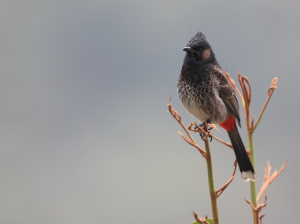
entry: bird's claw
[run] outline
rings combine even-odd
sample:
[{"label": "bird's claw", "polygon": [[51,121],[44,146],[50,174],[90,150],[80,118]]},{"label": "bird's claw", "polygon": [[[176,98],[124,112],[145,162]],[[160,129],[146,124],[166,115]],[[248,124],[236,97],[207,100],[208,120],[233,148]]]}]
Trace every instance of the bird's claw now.
[{"label": "bird's claw", "polygon": [[[205,126],[207,124],[211,124],[210,121],[211,123],[210,119],[207,119],[207,120],[200,124],[199,127],[201,127],[201,128]],[[209,126],[208,129],[209,130],[213,129]]]},{"label": "bird's claw", "polygon": [[[207,128],[207,133],[206,131],[203,136],[203,133],[200,133],[200,135],[201,139],[205,141],[209,139],[207,138],[210,138],[210,142],[212,141],[212,137],[210,133],[210,130],[214,129],[212,127],[208,125]],[[200,127],[202,128],[206,126],[206,124],[210,124],[210,119],[207,119],[207,120],[199,125],[199,127]]]},{"label": "bird's claw", "polygon": [[210,133],[211,132],[205,132],[203,136],[203,133],[200,133],[200,136],[203,141],[207,141],[208,139],[209,138],[210,138],[209,142],[213,141],[212,140],[212,137]]}]

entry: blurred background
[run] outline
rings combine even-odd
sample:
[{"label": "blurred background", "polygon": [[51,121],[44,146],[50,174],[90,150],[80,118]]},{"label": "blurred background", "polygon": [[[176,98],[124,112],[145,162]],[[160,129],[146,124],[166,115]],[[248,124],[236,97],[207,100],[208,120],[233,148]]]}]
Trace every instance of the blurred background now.
[{"label": "blurred background", "polygon": [[[161,0],[143,1],[132,0],[39,1],[0,1],[0,103],[0,223],[19,224],[60,223],[64,224],[95,223],[137,223],[192,223],[194,219],[190,212],[194,210],[202,217],[212,215],[208,190],[206,163],[197,150],[184,142],[177,132],[182,127],[166,112],[168,100],[172,96],[172,106],[182,115],[183,123],[187,125],[194,120],[183,108],[177,94],[177,83],[185,53],[181,50],[197,31],[203,32],[211,44],[222,67],[228,71],[237,84],[238,67],[250,80],[252,85],[252,102],[251,113],[257,118],[267,98],[267,92],[273,78],[278,76],[277,88],[254,135],[257,192],[262,185],[264,170],[269,160],[273,169],[279,169],[288,158],[287,168],[267,190],[268,204],[260,214],[268,213],[263,220],[267,223],[292,222],[297,219],[300,203],[298,172],[300,168],[299,158],[299,97],[300,3],[296,1],[225,1],[221,2],[194,0],[180,1]],[[242,198],[250,199],[249,183],[244,182],[237,171],[236,178],[218,200],[220,219],[222,223],[252,223],[251,207]],[[211,146],[216,189],[220,188],[231,176],[235,157],[232,150],[213,140]],[[242,123],[241,135],[247,146],[245,119],[241,109]],[[214,133],[224,140],[229,141],[227,132]],[[199,145],[205,147],[198,135],[194,135]]]}]

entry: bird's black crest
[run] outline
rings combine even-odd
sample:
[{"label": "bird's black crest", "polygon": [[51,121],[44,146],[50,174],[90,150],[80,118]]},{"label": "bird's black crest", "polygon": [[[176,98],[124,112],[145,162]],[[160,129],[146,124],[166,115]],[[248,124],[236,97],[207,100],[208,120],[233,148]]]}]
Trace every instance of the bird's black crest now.
[{"label": "bird's black crest", "polygon": [[188,42],[187,47],[196,48],[198,47],[211,48],[211,47],[204,34],[200,32],[199,32]]}]

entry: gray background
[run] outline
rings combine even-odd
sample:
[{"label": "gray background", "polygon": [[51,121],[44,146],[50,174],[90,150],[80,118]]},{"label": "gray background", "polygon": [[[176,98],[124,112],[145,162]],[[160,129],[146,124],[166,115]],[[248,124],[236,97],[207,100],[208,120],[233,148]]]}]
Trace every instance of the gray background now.
[{"label": "gray background", "polygon": [[[207,178],[206,164],[196,149],[186,144],[176,132],[181,129],[177,122],[166,112],[168,100],[172,96],[172,105],[181,115],[186,125],[194,120],[184,109],[177,96],[176,87],[184,55],[182,48],[197,31],[202,31],[209,40],[222,67],[227,70],[236,81],[238,69],[251,80],[253,93],[251,113],[257,118],[266,98],[272,78],[279,76],[278,86],[254,135],[257,182],[257,189],[261,188],[265,164],[270,160],[272,167],[279,169],[288,158],[287,168],[268,189],[268,204],[261,214],[267,213],[264,223],[288,223],[298,219],[299,205],[299,139],[298,135],[299,111],[299,56],[300,44],[299,1],[225,1],[221,2],[196,0],[180,1],[163,0],[141,1],[134,0],[68,1],[53,1],[0,1],[0,29],[1,33],[0,50],[0,103],[0,223],[32,224],[39,223],[101,223],[105,224],[116,223],[190,223],[194,220],[190,212],[194,209],[200,216],[211,215]],[[233,182],[218,200],[221,223],[252,223],[251,208],[242,197],[250,199],[249,184],[243,181],[238,173]],[[228,148],[213,140],[211,144],[216,188],[221,187],[229,178],[233,169],[234,153]],[[241,135],[247,146],[247,136],[243,117]],[[215,134],[228,142],[228,135],[223,131]],[[204,146],[198,136],[194,135],[200,145]]]}]

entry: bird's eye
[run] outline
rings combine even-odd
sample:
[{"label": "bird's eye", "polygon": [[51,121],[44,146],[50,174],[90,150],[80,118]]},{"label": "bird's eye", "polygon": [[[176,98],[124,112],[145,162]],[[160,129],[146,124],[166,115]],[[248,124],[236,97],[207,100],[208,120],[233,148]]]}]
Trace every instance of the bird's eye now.
[{"label": "bird's eye", "polygon": [[193,48],[193,50],[198,51],[198,52],[203,50],[203,48],[201,47],[197,47]]}]

